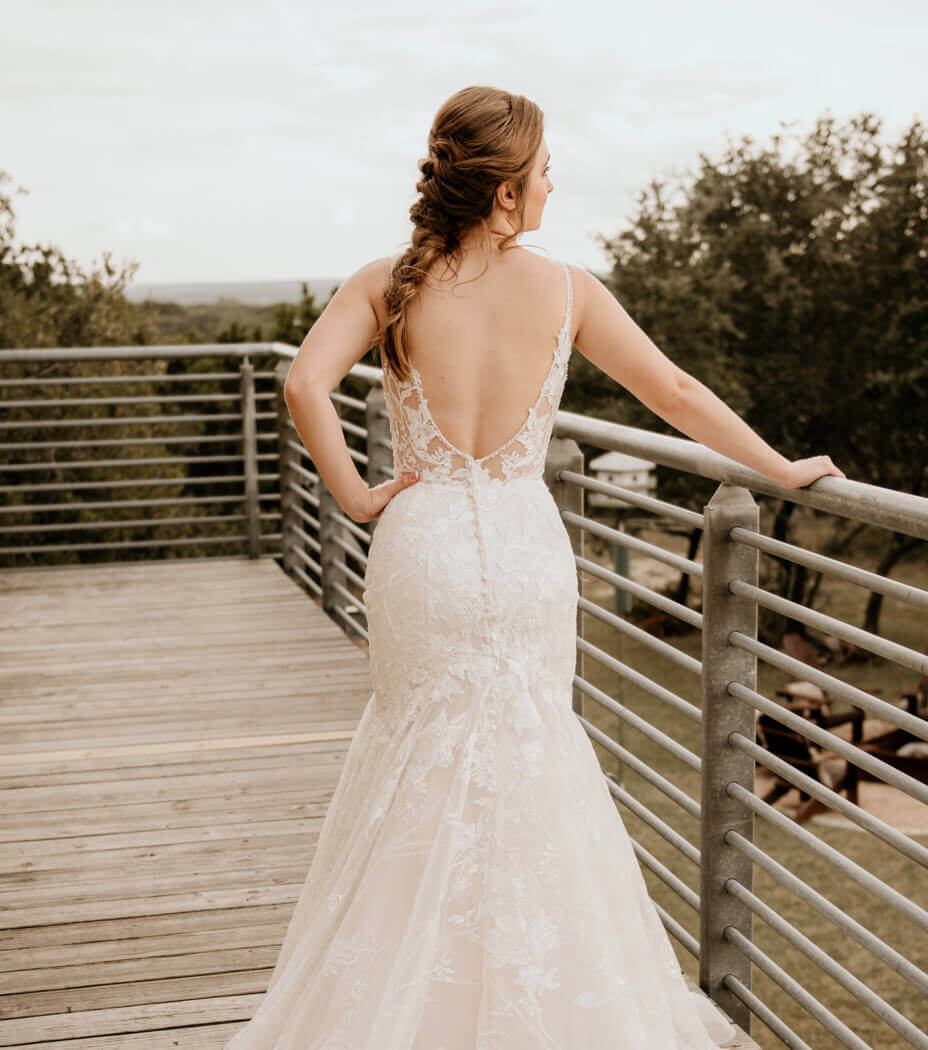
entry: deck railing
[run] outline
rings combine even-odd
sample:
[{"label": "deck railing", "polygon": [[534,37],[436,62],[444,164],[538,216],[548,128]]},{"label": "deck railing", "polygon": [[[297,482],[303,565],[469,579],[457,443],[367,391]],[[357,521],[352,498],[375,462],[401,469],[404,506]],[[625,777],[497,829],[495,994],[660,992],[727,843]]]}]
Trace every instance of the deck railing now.
[{"label": "deck railing", "polygon": [[[917,831],[869,811],[859,801],[861,780],[881,786],[882,799],[928,808],[928,690],[921,688],[896,701],[874,695],[893,688],[891,674],[876,688],[853,682],[852,668],[810,661],[758,638],[758,610],[783,618],[913,676],[928,676],[927,654],[761,587],[762,556],[818,574],[835,586],[879,594],[911,610],[903,625],[922,650],[928,645],[928,591],[765,533],[756,495],[912,537],[928,538],[928,499],[828,476],[810,488],[786,490],[697,443],[560,411],[545,474],[571,539],[584,585],[578,615],[574,711],[601,755],[607,783],[629,827],[665,927],[698,962],[698,982],[748,1032],[755,1016],[787,1047],[928,1046],[928,852]],[[376,522],[361,526],[343,514],[317,474],[289,418],[282,391],[294,347],[259,344],[2,351],[0,566],[146,558],[178,546],[195,555],[274,556],[359,645],[367,640],[363,590],[368,547]],[[357,364],[333,394],[352,457],[372,485],[392,475],[392,450],[379,369]],[[624,451],[718,485],[701,512],[589,476],[581,449]],[[656,533],[671,525],[702,531],[702,562],[607,523],[585,507],[585,493],[602,493],[653,519]],[[701,610],[608,567],[617,547],[689,576],[702,592]],[[660,612],[684,632],[672,643],[608,608],[618,595]],[[790,787],[842,821],[810,828],[772,803]],[[804,682],[806,704],[772,699],[758,681],[777,674]],[[869,746],[863,731],[879,722],[897,749]],[[757,775],[768,773],[775,788],[766,802],[755,788]],[[593,586],[609,593],[604,603],[587,596]],[[629,647],[644,672],[623,657]]]}]

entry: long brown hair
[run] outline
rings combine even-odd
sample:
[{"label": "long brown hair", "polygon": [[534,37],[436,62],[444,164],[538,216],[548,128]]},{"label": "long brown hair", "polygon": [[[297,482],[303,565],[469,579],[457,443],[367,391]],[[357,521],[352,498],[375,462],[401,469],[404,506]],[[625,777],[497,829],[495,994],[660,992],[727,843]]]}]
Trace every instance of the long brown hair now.
[{"label": "long brown hair", "polygon": [[463,235],[480,223],[488,233],[497,187],[506,180],[513,184],[517,202],[513,218],[516,231],[500,240],[499,249],[508,250],[524,225],[524,196],[532,166],[543,138],[543,111],[525,96],[486,86],[469,86],[455,93],[442,104],[435,116],[428,138],[428,155],[417,163],[421,176],[415,187],[419,195],[409,212],[414,227],[408,248],[393,262],[390,283],[383,297],[389,313],[378,337],[383,361],[403,380],[409,377],[409,361],[405,337],[407,307],[435,262],[440,256],[457,263]]}]

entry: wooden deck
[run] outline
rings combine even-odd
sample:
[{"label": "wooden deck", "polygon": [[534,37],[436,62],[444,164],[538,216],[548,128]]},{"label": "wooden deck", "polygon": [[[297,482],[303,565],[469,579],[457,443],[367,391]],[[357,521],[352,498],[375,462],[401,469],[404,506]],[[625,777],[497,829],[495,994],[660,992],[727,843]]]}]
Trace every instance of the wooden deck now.
[{"label": "wooden deck", "polygon": [[79,1050],[220,1048],[254,1011],[269,978],[353,730],[371,692],[368,657],[273,561],[211,558],[115,566],[2,572],[0,585],[0,1047]]},{"label": "wooden deck", "polygon": [[[118,566],[2,572],[0,580],[0,1046],[48,1050],[208,1050],[222,1047],[251,1015],[262,997],[354,729],[371,691],[368,656],[268,558],[257,560],[208,558]],[[757,1046],[744,1036],[737,1047]]]}]

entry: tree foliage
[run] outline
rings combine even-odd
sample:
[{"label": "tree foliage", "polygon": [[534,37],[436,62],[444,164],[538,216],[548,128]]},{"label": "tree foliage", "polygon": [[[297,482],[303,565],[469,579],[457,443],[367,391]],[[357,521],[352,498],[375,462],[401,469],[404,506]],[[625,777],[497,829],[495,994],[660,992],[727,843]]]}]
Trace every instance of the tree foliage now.
[{"label": "tree foliage", "polygon": [[[850,478],[922,495],[928,486],[928,138],[918,120],[893,145],[881,141],[881,120],[864,112],[840,127],[831,116],[823,117],[803,136],[784,122],[768,144],[747,137],[728,145],[718,160],[701,153],[698,170],[674,181],[654,180],[641,193],[627,227],[613,237],[598,237],[612,261],[604,281],[637,322],[670,357],[714,390],[774,447],[791,459],[827,452]],[[671,432],[671,428],[630,397],[600,413],[633,425]],[[704,503],[705,489],[688,478],[661,471],[662,494],[678,502]],[[799,600],[807,599],[813,586],[800,571],[784,572],[780,590]],[[604,401],[603,383],[588,367],[576,375],[580,398]],[[838,521],[828,549],[837,550],[850,534]],[[788,537],[790,513],[782,506],[777,532]],[[909,547],[890,536],[886,541],[904,551]]]}]

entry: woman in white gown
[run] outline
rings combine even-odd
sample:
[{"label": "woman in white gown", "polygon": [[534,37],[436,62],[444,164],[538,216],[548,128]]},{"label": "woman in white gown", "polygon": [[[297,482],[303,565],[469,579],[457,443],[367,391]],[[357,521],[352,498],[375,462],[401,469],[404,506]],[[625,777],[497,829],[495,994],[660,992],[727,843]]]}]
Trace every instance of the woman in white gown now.
[{"label": "woman in white gown", "polygon": [[[478,86],[452,95],[436,114],[414,206],[411,246],[402,256],[366,265],[341,286],[300,349],[287,382],[287,398],[297,430],[340,506],[356,521],[376,520],[365,577],[373,691],[356,730],[266,994],[253,1018],[225,1047],[235,1050],[714,1050],[736,1035],[726,1016],[685,982],[589,740],[571,708],[578,584],[572,547],[542,471],[573,345],[650,405],[699,439],[790,486],[838,471],[825,456],[791,465],[694,380],[688,415],[672,416],[685,375],[666,359],[593,276],[510,243],[524,230],[537,228],[550,186],[540,109],[521,96]],[[348,454],[328,392],[372,345],[380,345],[395,464],[395,479],[368,489]]]}]

